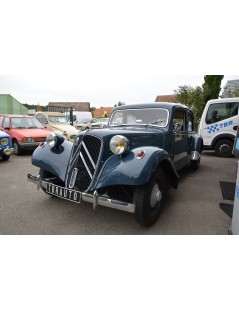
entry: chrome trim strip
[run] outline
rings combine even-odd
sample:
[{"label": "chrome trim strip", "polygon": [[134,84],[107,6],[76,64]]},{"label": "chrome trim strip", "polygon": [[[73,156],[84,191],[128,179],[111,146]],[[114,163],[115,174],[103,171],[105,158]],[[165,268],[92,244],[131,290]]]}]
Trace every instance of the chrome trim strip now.
[{"label": "chrome trim strip", "polygon": [[83,156],[81,152],[80,151],[80,156],[82,160],[89,175],[91,179],[93,178],[91,173],[87,165]]},{"label": "chrome trim strip", "polygon": [[91,162],[93,167],[94,167],[94,170],[96,168],[95,164],[87,148],[84,142],[83,140],[82,145],[84,148]]},{"label": "chrome trim strip", "polygon": [[69,184],[69,187],[72,188],[74,187],[76,179],[78,173],[78,169],[76,168],[73,169],[73,170]]}]

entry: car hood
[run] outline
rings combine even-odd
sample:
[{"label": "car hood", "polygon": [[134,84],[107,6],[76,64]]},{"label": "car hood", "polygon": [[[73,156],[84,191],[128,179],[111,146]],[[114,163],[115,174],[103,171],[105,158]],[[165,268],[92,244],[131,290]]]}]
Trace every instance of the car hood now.
[{"label": "car hood", "polygon": [[142,146],[152,146],[163,147],[164,143],[164,139],[165,133],[163,129],[151,127],[146,127],[139,126],[141,127],[117,127],[101,129],[95,129],[89,130],[84,134],[89,135],[87,134],[97,136],[104,141],[104,145],[105,144],[109,143],[111,138],[115,135],[122,135],[128,138],[130,144],[130,148],[134,148]]},{"label": "car hood", "polygon": [[29,129],[13,129],[11,130],[12,134],[17,133],[22,136],[25,137],[30,137],[34,138],[41,137],[47,137],[47,136],[51,131],[46,129],[36,128],[31,128]]},{"label": "car hood", "polygon": [[79,131],[74,127],[70,125],[64,124],[60,124],[52,123],[50,124],[53,129],[56,129],[63,132],[66,131],[68,131],[66,132],[70,135],[75,135],[79,133]]}]

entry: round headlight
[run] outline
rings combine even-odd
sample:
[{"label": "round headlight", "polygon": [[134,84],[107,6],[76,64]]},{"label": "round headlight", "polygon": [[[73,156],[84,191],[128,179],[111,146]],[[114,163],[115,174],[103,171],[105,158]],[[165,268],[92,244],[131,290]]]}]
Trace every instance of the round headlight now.
[{"label": "round headlight", "polygon": [[48,135],[46,139],[46,141],[51,148],[55,147],[57,142],[57,138],[56,134],[52,132],[53,133],[48,134]]},{"label": "round headlight", "polygon": [[110,141],[110,149],[114,154],[119,155],[123,154],[124,153],[128,150],[129,146],[129,142],[127,138],[123,136],[119,135],[115,135],[117,136],[113,136]]},{"label": "round headlight", "polygon": [[2,138],[1,140],[0,138],[0,143],[5,146],[6,145],[9,143],[7,138]]}]

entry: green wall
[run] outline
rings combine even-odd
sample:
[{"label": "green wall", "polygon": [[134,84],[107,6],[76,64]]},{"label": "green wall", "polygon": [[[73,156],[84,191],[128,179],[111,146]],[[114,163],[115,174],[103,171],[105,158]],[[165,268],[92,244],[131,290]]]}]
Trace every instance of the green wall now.
[{"label": "green wall", "polygon": [[3,114],[10,114],[27,115],[29,110],[18,101],[15,98],[8,94],[0,94],[0,113]]}]

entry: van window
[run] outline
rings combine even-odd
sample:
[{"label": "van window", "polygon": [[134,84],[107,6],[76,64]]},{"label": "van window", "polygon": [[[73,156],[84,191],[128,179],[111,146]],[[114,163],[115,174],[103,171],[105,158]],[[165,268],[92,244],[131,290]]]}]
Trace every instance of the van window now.
[{"label": "van window", "polygon": [[231,117],[238,115],[238,110],[239,102],[226,102],[224,103],[219,103],[211,104],[208,109],[208,111],[206,117],[206,124],[209,124],[224,120]]}]

